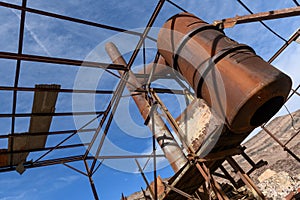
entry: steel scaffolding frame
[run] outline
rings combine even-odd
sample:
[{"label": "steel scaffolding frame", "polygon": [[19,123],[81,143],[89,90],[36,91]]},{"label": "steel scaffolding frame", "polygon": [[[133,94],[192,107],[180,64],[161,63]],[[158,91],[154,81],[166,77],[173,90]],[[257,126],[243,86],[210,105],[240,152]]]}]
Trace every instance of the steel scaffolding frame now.
[{"label": "steel scaffolding frame", "polygon": [[[132,159],[145,158],[154,159],[154,163],[156,158],[165,156],[155,154],[155,144],[153,141],[153,154],[149,155],[128,155],[130,156],[114,155],[100,156],[101,149],[107,135],[116,110],[118,106],[123,93],[128,75],[140,51],[143,50],[143,57],[145,65],[145,40],[157,41],[148,35],[150,30],[165,3],[168,3],[182,11],[186,12],[186,10],[170,0],[158,0],[155,8],[142,33],[137,32],[82,19],[62,15],[28,7],[27,0],[22,0],[22,6],[0,1],[0,7],[3,7],[17,10],[21,12],[19,28],[19,36],[17,53],[9,52],[0,52],[0,59],[16,60],[16,69],[13,87],[3,86],[0,85],[0,91],[10,91],[13,93],[12,104],[12,112],[7,114],[0,113],[0,118],[11,118],[11,124],[10,133],[5,135],[0,135],[0,139],[12,139],[10,146],[12,151],[0,152],[0,155],[9,154],[12,158],[12,154],[28,152],[46,152],[34,161],[30,161],[23,164],[26,169],[53,165],[62,164],[88,177],[92,190],[95,199],[99,199],[93,179],[93,175],[101,165],[101,161],[97,166],[97,160],[114,159]],[[26,13],[30,13],[85,25],[107,30],[129,34],[139,37],[139,41],[134,50],[126,66],[118,64],[108,63],[89,62],[82,60],[23,54],[23,53]],[[113,73],[117,70],[121,70],[125,73],[119,77],[120,79],[116,90],[81,90],[64,88],[60,89],[50,89],[23,87],[19,85],[21,63],[24,61],[47,63],[61,65],[100,68],[104,70],[108,73]],[[87,112],[74,112],[36,113],[17,113],[17,97],[19,92],[34,92],[37,91],[55,91],[59,93],[78,93],[104,95],[111,95],[110,101],[103,111]],[[38,136],[45,135],[49,136],[62,135],[68,135],[64,140],[60,141],[57,145],[49,147],[25,150],[13,151],[13,138],[26,137],[26,133],[16,133],[15,129],[16,119],[20,117],[43,116],[61,116],[90,115],[96,114],[97,116],[80,129],[76,130],[66,130],[36,133],[34,136]],[[215,21],[215,25],[225,28],[237,24],[254,22],[272,19],[276,19],[284,17],[300,16],[300,8],[297,0],[292,0],[297,7],[289,8],[267,13],[253,13],[248,9],[251,14],[244,16],[225,19]],[[87,147],[86,151],[81,155],[77,155],[46,160],[44,157],[53,151],[59,149],[73,149],[79,147]],[[64,145],[63,144],[79,132],[93,132],[93,138],[89,143]],[[293,36],[288,40],[282,39],[286,42],[272,57],[269,61],[271,63],[283,52],[285,48],[300,36],[300,32],[298,29]],[[151,88],[151,90],[137,90],[136,92],[143,92],[147,93],[158,101],[160,101],[156,93],[173,93],[175,92],[162,88]],[[95,156],[90,156],[90,151],[99,135],[100,130],[105,126],[99,145],[97,143],[97,151]],[[206,181],[211,182],[209,171],[202,162],[196,164],[201,173],[208,176]],[[82,161],[85,163],[86,172],[80,170],[67,164],[67,163]],[[9,166],[0,167],[0,172],[6,172],[16,170],[16,167],[11,162]],[[95,129],[90,129],[86,128],[88,124],[98,119],[100,120],[99,126]],[[170,116],[168,120],[174,131],[180,135],[180,131]],[[136,75],[146,79],[150,82],[152,74],[150,75]],[[158,199],[156,187],[152,194],[154,199]],[[299,86],[292,91],[291,96],[298,93]],[[154,180],[156,186],[156,165],[154,164]],[[178,90],[175,93],[184,95],[185,91]],[[237,168],[236,163],[229,157],[230,162]],[[216,188],[217,195],[221,197],[219,188]],[[247,9],[247,7],[239,0],[237,1]],[[90,167],[88,161],[93,161]],[[168,186],[172,189],[173,186]],[[141,172],[143,170],[139,167]],[[264,24],[270,30],[272,30]],[[285,148],[285,145],[281,145]]]}]

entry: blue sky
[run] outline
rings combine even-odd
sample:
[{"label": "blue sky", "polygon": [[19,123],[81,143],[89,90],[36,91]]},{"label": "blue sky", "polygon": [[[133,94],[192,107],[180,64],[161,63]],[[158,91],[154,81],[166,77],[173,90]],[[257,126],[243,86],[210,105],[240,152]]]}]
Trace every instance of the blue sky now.
[{"label": "blue sky", "polygon": [[[29,54],[106,62],[111,62],[104,51],[104,43],[119,37],[116,32],[27,13],[23,54]],[[0,174],[0,200],[21,199],[94,199],[87,178],[61,165],[27,170],[21,177],[17,172],[13,172]],[[60,1],[28,0],[28,7],[34,8],[69,16],[93,21],[126,29],[135,29],[141,32],[148,20],[157,2],[156,0],[130,0],[126,1],[110,0],[97,1],[93,0],[76,0]],[[84,70],[85,79],[78,79],[80,68],[61,65],[29,62],[22,62],[19,86],[30,87],[40,83],[59,84],[64,88],[82,89],[91,85],[98,89],[110,89],[115,87],[118,79],[98,69],[88,69]],[[146,187],[140,175],[136,173],[137,169],[133,160],[122,160],[120,161],[105,161],[94,177],[97,190],[101,199],[120,199],[121,193],[127,195]],[[128,153],[151,153],[151,134],[147,127],[142,126],[143,122],[133,102],[126,95],[129,91],[125,91],[120,105],[125,105],[118,110],[121,114],[129,111],[125,108],[130,108],[130,115],[136,123],[135,127],[129,126],[124,130],[120,124],[124,119],[116,119],[112,124],[108,138],[116,146]],[[247,44],[255,49],[258,55],[267,60],[279,49],[283,42],[267,30],[259,22],[237,26],[224,30],[227,35],[239,42]],[[218,19],[248,14],[235,0],[224,1],[220,0],[190,0],[188,1],[174,1],[185,9],[210,23]],[[0,7],[0,51],[17,53],[20,11]],[[98,96],[79,96],[87,101],[82,101],[77,105],[72,105],[72,94],[63,93],[59,95],[56,107],[56,112],[82,111],[83,107],[93,110],[104,110],[110,95]],[[294,87],[300,83],[300,71],[299,64],[300,44],[294,43],[272,64],[292,77]],[[294,33],[300,26],[300,17],[289,18],[267,21],[268,25],[286,39]],[[255,12],[259,12],[295,6],[292,0],[271,0],[267,1],[245,0],[244,2]],[[0,85],[13,87],[16,61],[0,59]],[[31,112],[33,93],[27,92],[18,92],[17,113]],[[73,117],[53,117],[51,131],[76,128]],[[154,25],[160,27],[171,16],[181,11],[166,2]],[[12,91],[0,91],[0,113],[9,113],[12,109]],[[29,118],[17,118],[16,123],[16,132],[24,132],[28,130]],[[73,151],[67,150],[55,152],[45,158],[49,159],[62,155],[69,155],[84,152],[84,148],[79,148]],[[3,117],[0,121],[0,134],[6,134],[10,132],[11,120]],[[161,167],[159,174],[164,177],[172,176],[172,171],[164,159],[159,161]],[[151,62],[155,56],[154,43],[147,40],[147,62]],[[133,36],[128,36],[129,45],[123,40],[119,47],[122,52],[127,52],[126,45],[136,46],[137,37]],[[291,111],[299,109],[299,98],[294,98],[286,104]],[[179,102],[166,104],[174,116],[179,114],[176,108],[182,104]],[[105,143],[102,155],[117,153],[117,149],[112,150],[109,143]],[[52,146],[58,143],[57,139],[48,137],[47,146]],[[136,69],[143,63],[140,54],[132,69]],[[80,142],[80,138],[77,136],[65,144]],[[7,148],[7,141],[0,140],[0,148]],[[29,159],[36,159],[41,153],[30,154]],[[6,0],[5,2],[21,4],[21,0]],[[77,118],[81,123],[93,117]],[[148,172],[147,176],[149,180],[153,180],[152,173]],[[82,162],[73,165],[83,169]],[[286,114],[286,110],[282,109],[279,114]],[[161,96],[165,99],[171,99],[175,97]],[[96,127],[98,122],[94,122],[90,127]],[[155,37],[157,31],[154,31],[150,33]],[[131,53],[127,53],[125,59],[129,57]],[[167,84],[177,87],[173,83]],[[151,163],[147,169],[151,170]]]}]

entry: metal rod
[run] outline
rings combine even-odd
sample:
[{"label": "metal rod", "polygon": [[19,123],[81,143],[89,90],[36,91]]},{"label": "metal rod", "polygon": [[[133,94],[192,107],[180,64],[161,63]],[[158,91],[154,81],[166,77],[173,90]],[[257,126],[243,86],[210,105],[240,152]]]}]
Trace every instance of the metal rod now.
[{"label": "metal rod", "polygon": [[95,200],[98,200],[99,199],[98,194],[96,190],[96,188],[93,180],[92,177],[93,174],[88,165],[87,161],[87,157],[84,157],[83,155],[83,161],[87,172],[90,185],[94,196]]},{"label": "metal rod", "polygon": [[254,192],[260,197],[263,199],[266,199],[263,194],[250,178],[236,162],[232,157],[227,157],[226,159],[231,166],[232,166],[234,170],[236,170],[240,177],[243,181],[249,188],[250,189]]},{"label": "metal rod", "polygon": [[146,83],[146,87],[148,87],[145,89],[149,89],[150,87],[150,85],[152,81],[152,77],[154,73],[157,66],[157,64],[159,57],[160,56],[158,52],[157,53],[155,57],[153,66],[149,75],[148,79]]},{"label": "metal rod", "polygon": [[[25,20],[26,12],[22,10],[21,13],[20,23],[19,36],[18,50],[18,54],[22,54],[23,48],[24,31],[25,25]],[[15,74],[14,87],[18,87],[20,72],[21,65],[21,61],[22,60],[18,59],[16,65],[16,70]],[[13,94],[12,113],[14,115],[16,113],[17,99],[17,91],[14,91]],[[14,116],[12,117],[11,126],[11,134],[14,134],[15,128],[15,118]],[[27,2],[27,0],[23,0],[22,3],[22,8],[26,8]],[[10,165],[12,165],[13,161],[13,154],[11,154],[10,159]],[[12,138],[11,143],[11,145],[10,146],[12,150],[14,144],[14,140]]]},{"label": "metal rod", "polygon": [[92,115],[96,114],[97,115],[102,115],[105,113],[102,111],[97,111],[95,112],[72,112],[54,113],[20,113],[10,114],[12,113],[6,114],[0,114],[0,118],[18,117],[25,117],[42,116],[69,116]]},{"label": "metal rod", "polygon": [[298,0],[292,0],[295,4],[296,6],[300,6],[300,4],[296,1]]},{"label": "metal rod", "polygon": [[187,193],[186,193],[183,191],[174,187],[173,186],[168,184],[169,183],[163,182],[164,185],[172,190],[177,193],[184,197],[188,198],[190,200],[196,199],[195,198]]},{"label": "metal rod", "polygon": [[300,130],[298,131],[287,141],[286,142],[284,145],[285,146],[295,138],[300,132]]},{"label": "metal rod", "polygon": [[127,65],[127,68],[130,69],[134,62],[138,54],[143,43],[151,28],[155,21],[155,20],[164,4],[165,0],[159,0],[159,1],[149,20],[147,24],[145,29],[144,30],[138,43]]},{"label": "metal rod", "polygon": [[[79,161],[83,159],[83,156],[81,155],[79,156],[73,156],[62,158],[53,159],[41,161],[34,163],[30,162],[24,163],[24,167],[25,169],[41,167],[46,166],[54,165],[63,163],[74,162]],[[15,169],[15,167],[14,166],[11,166],[7,167],[0,167],[0,172],[5,172],[14,171]]]},{"label": "metal rod", "polygon": [[138,167],[142,177],[146,184],[148,189],[149,189],[150,193],[153,199],[154,197],[155,199],[155,195],[152,189],[151,188],[149,183],[143,171],[143,170],[140,165],[137,159],[135,159],[135,161]]},{"label": "metal rod", "polygon": [[166,114],[167,118],[168,121],[174,131],[179,138],[183,146],[187,151],[191,153],[195,153],[193,149],[188,146],[183,137],[183,135],[184,135],[182,130],[171,114],[168,110],[164,103],[161,100],[157,94],[153,91],[151,91],[151,93],[153,97],[158,103],[160,106],[162,111]]},{"label": "metal rod", "polygon": [[100,167],[104,161],[104,159],[102,159],[100,163],[98,165],[94,170],[92,173],[92,175],[94,175]]},{"label": "metal rod", "polygon": [[26,61],[39,62],[57,64],[86,67],[97,68],[102,68],[106,70],[108,69],[117,70],[127,70],[124,66],[120,65],[104,63],[94,62],[90,61],[78,60],[62,58],[48,57],[44,56],[40,56],[24,54],[20,54],[8,52],[0,52],[0,58],[6,59],[21,60]]},{"label": "metal rod", "polygon": [[225,176],[232,184],[235,188],[238,188],[238,186],[236,182],[226,169],[225,169],[223,165],[220,165],[219,167],[222,172],[223,172]]},{"label": "metal rod", "polygon": [[[16,133],[12,135],[13,134],[1,135],[0,134],[0,139],[5,139],[15,137],[13,138],[20,137],[33,137],[45,135],[49,136],[53,135],[70,134],[76,132],[77,130],[73,129],[75,130],[67,130],[59,131],[43,132],[34,132],[34,134],[28,132]],[[82,133],[85,132],[91,132],[96,130],[94,129],[84,129],[80,131],[77,131]]]},{"label": "metal rod", "polygon": [[285,42],[281,48],[268,60],[268,63],[272,63],[287,47],[294,41],[299,37],[300,33],[300,29],[298,29],[289,39],[287,42]]},{"label": "metal rod", "polygon": [[99,198],[95,185],[91,175],[88,176],[90,185],[94,196],[95,200],[99,200]]},{"label": "metal rod", "polygon": [[[102,155],[95,158],[100,159],[105,159],[103,160],[110,159],[130,159],[135,158],[133,159],[142,158],[151,158],[155,157],[151,154],[147,155]],[[165,157],[164,155],[160,154],[161,155],[156,155],[156,157],[161,157],[161,158]]]},{"label": "metal rod", "polygon": [[152,143],[153,159],[153,170],[154,186],[154,200],[158,200],[158,192],[157,188],[158,190],[157,178],[156,159],[156,143],[155,138],[156,140],[155,135],[156,134],[155,127],[155,118],[153,112],[150,117],[151,117],[152,121],[152,133],[153,131],[152,139]]},{"label": "metal rod", "polygon": [[220,186],[213,178],[210,174],[209,169],[202,163],[197,162],[196,164],[195,164],[197,168],[203,177],[206,181],[207,183],[211,184],[212,188],[214,192],[218,198],[218,199],[223,200],[229,200],[229,199],[224,192],[223,192],[221,187]]},{"label": "metal rod", "polygon": [[292,92],[291,93],[286,100],[285,104],[296,92],[297,94],[297,90],[300,88],[300,84],[295,88],[297,89],[293,89],[291,90]]},{"label": "metal rod", "polygon": [[[122,87],[123,80],[121,79],[117,87],[116,91],[111,99],[103,116],[99,124],[91,141],[90,144],[85,153],[84,157],[85,159],[88,155],[98,136],[101,130],[101,129],[105,122],[108,115],[111,110],[114,103],[115,103],[116,99],[120,98],[121,94],[120,95],[120,90]],[[102,137],[100,142],[104,142],[104,138]]]},{"label": "metal rod", "polygon": [[72,166],[67,164],[68,163],[62,163],[63,165],[79,173],[83,175],[88,176],[87,174],[76,168]]},{"label": "metal rod", "polygon": [[[94,168],[96,163],[96,159],[99,155],[101,151],[102,147],[104,143],[104,141],[108,133],[111,123],[113,119],[113,117],[119,104],[123,92],[125,87],[125,81],[121,79],[117,89],[116,96],[115,96],[116,98],[109,117],[104,130],[98,147],[96,152],[95,159],[94,159],[90,169],[92,172]],[[97,135],[98,135],[103,125],[100,124],[97,129]],[[121,76],[125,76],[125,79],[127,79],[128,72],[126,72]]]},{"label": "metal rod", "polygon": [[[98,23],[81,19],[71,17],[57,14],[40,10],[27,7],[25,8],[22,7],[17,5],[3,2],[0,2],[0,6],[19,10],[23,11],[27,11],[27,12],[45,16],[59,19],[69,21],[76,23],[82,24],[86,25],[100,28],[114,31],[118,32],[122,32],[128,34],[134,35],[141,36],[141,33],[133,31],[111,26]],[[153,41],[157,41],[155,39],[151,37],[146,37],[149,39]]]},{"label": "metal rod", "polygon": [[100,117],[100,115],[98,115],[88,122],[77,131],[73,133],[66,138],[60,142],[52,149],[51,149],[44,154],[39,157],[39,158],[34,161],[34,163],[37,162],[50,153],[57,148],[62,144],[71,138],[75,135],[81,130],[84,129],[94,121]]},{"label": "metal rod", "polygon": [[[185,95],[186,93],[182,90],[173,89],[159,88],[151,88],[151,90],[157,93],[163,93],[174,94]],[[147,90],[138,88],[135,90],[130,92],[137,92],[144,93],[148,92]]]},{"label": "metal rod", "polygon": [[293,92],[299,96],[300,96],[300,93],[293,89],[291,89]]},{"label": "metal rod", "polygon": [[295,159],[299,162],[300,162],[300,158],[287,147],[277,138],[276,137],[276,136],[271,133],[265,126],[261,126],[262,129],[276,141],[284,150],[285,151],[286,151]]},{"label": "metal rod", "polygon": [[166,1],[177,8],[183,12],[188,12],[183,8],[179,6],[179,5],[175,3],[170,0],[166,0]]},{"label": "metal rod", "polygon": [[[169,75],[168,74],[164,75],[159,75],[155,74],[151,77],[155,78],[155,80],[160,79],[174,79],[175,76]],[[140,79],[141,78],[145,79],[144,78],[148,79],[150,75],[148,74],[134,73],[135,77],[136,75],[136,78]]]},{"label": "metal rod", "polygon": [[256,165],[254,161],[243,151],[242,150],[241,154],[248,163],[253,167],[257,166]]},{"label": "metal rod", "polygon": [[245,23],[254,22],[265,20],[269,20],[281,18],[297,16],[300,15],[300,7],[291,7],[293,8],[288,8],[277,10],[265,12],[258,13],[230,18],[219,20],[214,21],[214,25],[223,25],[224,28],[228,28],[232,27],[237,24],[241,24]]},{"label": "metal rod", "polygon": [[0,86],[0,90],[5,91],[24,91],[28,92],[45,91],[55,92],[64,93],[83,93],[100,94],[113,94],[114,92],[115,91],[109,90],[90,90],[72,89],[63,89],[45,88],[40,88],[22,87],[14,87],[4,86]]},{"label": "metal rod", "polygon": [[[46,147],[42,148],[28,149],[20,150],[16,150],[6,151],[0,152],[0,155],[12,154],[23,153],[30,152],[34,152],[45,151],[53,149],[54,147]],[[79,147],[86,146],[89,144],[87,143],[81,143],[79,144],[75,144],[60,146],[55,148],[56,149],[62,149],[75,148]]]},{"label": "metal rod", "polygon": [[[263,22],[264,21],[258,20],[263,26],[275,35],[282,40],[286,42],[286,40],[276,32]],[[254,14],[246,5],[247,4],[244,4],[241,0],[237,0],[239,4],[243,6],[241,7],[244,7],[249,13]],[[275,11],[271,11],[269,12],[273,12]],[[277,18],[279,18],[278,16]]]}]

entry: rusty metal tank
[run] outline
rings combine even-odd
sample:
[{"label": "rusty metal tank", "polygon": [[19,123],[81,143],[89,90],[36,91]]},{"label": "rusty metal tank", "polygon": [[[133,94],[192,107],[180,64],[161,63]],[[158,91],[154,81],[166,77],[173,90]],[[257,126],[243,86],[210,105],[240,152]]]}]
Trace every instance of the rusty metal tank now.
[{"label": "rusty metal tank", "polygon": [[[224,119],[230,130],[236,133],[243,133],[251,130],[269,120],[283,105],[288,95],[291,88],[291,80],[288,76],[266,62],[261,57],[257,56],[252,48],[244,44],[240,44],[225,36],[224,32],[216,27],[208,24],[190,13],[180,13],[170,18],[163,26],[159,33],[157,44],[159,53],[163,56],[168,64],[181,73],[193,88],[198,98],[203,98],[208,104],[213,109]],[[257,34],[252,37],[258,37]]]}]

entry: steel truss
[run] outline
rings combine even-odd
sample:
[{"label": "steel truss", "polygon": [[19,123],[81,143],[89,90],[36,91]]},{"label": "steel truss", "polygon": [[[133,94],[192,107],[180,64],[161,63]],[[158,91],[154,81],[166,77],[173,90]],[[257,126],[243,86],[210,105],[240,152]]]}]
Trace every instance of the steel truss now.
[{"label": "steel truss", "polygon": [[[154,168],[153,172],[155,189],[151,193],[153,199],[158,199],[157,190],[157,176],[155,160],[159,157],[164,157],[164,155],[157,155],[155,142],[153,138],[153,154],[149,155],[111,155],[101,156],[100,152],[107,135],[116,110],[118,106],[128,79],[128,75],[140,51],[143,51],[144,65],[145,63],[145,40],[157,41],[156,39],[148,36],[149,32],[165,3],[168,3],[182,11],[186,12],[186,10],[170,0],[158,0],[157,5],[152,14],[142,33],[132,31],[121,28],[98,23],[31,8],[27,6],[27,0],[22,0],[22,6],[9,3],[0,2],[0,6],[7,8],[18,10],[21,12],[18,47],[17,53],[9,52],[0,52],[0,58],[14,60],[16,61],[16,67],[15,78],[13,87],[3,86],[0,85],[0,91],[10,91],[13,93],[11,113],[0,113],[0,118],[11,118],[11,129],[9,134],[4,135],[0,135],[0,139],[11,139],[10,147],[11,151],[1,151],[0,156],[9,154],[12,158],[14,154],[30,152],[45,152],[40,157],[33,161],[23,163],[23,167],[27,169],[61,164],[88,177],[92,190],[95,199],[99,199],[93,179],[94,173],[98,170],[102,163],[96,160],[117,159],[131,159],[146,158],[154,160]],[[128,62],[126,65],[110,63],[104,63],[90,62],[65,58],[59,58],[43,56],[23,54],[26,13],[31,13],[52,18],[112,31],[121,32],[139,37],[139,41]],[[19,83],[21,63],[25,61],[56,64],[61,65],[98,68],[102,68],[108,73],[114,73],[119,70],[123,72],[118,83],[116,90],[81,90],[64,88],[60,89],[50,89],[23,87]],[[38,91],[54,91],[59,93],[77,93],[103,95],[111,95],[110,100],[106,107],[103,111],[91,112],[87,111],[83,112],[74,112],[36,113],[17,113],[17,109],[18,94],[21,92],[35,92]],[[16,118],[38,116],[57,116],[90,115],[94,114],[98,115],[79,130],[64,130],[35,133],[34,137],[46,135],[49,136],[66,135],[67,137],[54,146],[41,148],[13,151],[14,139],[24,137],[26,137],[26,133],[16,133],[15,128]],[[298,2],[293,0],[297,7],[279,10],[270,12],[258,13],[215,21],[215,25],[224,28],[243,23],[247,23],[266,20],[300,15],[300,10]],[[193,162],[196,167],[204,178],[202,181],[208,183],[216,194],[219,199],[228,199],[221,189],[217,182],[213,178],[212,173],[206,164],[207,160],[199,160],[193,157],[193,159],[187,158],[188,162]],[[171,114],[166,110],[164,105],[157,93],[175,93],[171,91],[161,88],[145,88],[144,90],[140,89],[134,92],[144,93],[152,97],[160,106],[167,117],[168,122],[176,134],[180,135],[181,131]],[[222,171],[226,174],[221,164],[225,159],[241,174],[241,178],[260,195],[261,194],[238,165],[231,157],[231,153],[212,158],[216,162],[222,160],[220,166]],[[45,159],[46,156],[53,151],[61,149],[72,149],[82,147],[87,147],[85,152],[81,155],[76,155],[51,159]],[[65,142],[69,140],[78,133],[93,134],[93,138],[90,142],[83,144],[73,144],[65,145]],[[269,61],[271,64],[291,43],[299,38],[300,32],[298,29],[293,36],[287,40],[284,39],[285,43],[274,55]],[[166,187],[187,198],[196,199],[196,195],[187,194],[171,185],[165,183]],[[269,134],[286,150],[299,161],[299,157],[293,153],[283,144],[263,126],[264,130]],[[15,171],[17,167],[11,163],[8,166],[0,167],[0,172]],[[82,171],[68,164],[82,161],[85,165],[85,171]],[[95,129],[90,129],[86,128],[89,124],[98,119],[100,120],[99,126]],[[152,72],[150,75],[142,74],[136,74],[136,77],[143,77],[149,84],[153,76]],[[149,187],[149,184],[138,161],[136,161],[145,181]],[[90,156],[90,150],[96,145],[97,151],[95,156]],[[186,87],[181,90],[175,91],[176,94],[186,95]],[[299,95],[299,86],[292,91],[290,98],[295,94]],[[104,130],[99,143],[94,143],[98,138],[102,129]],[[184,144],[185,151],[191,153],[195,153]],[[245,7],[245,4],[238,0],[239,3]],[[182,80],[176,79],[180,84]],[[153,106],[155,102],[150,102]],[[127,198],[122,195],[123,199]],[[289,141],[295,137],[294,135]]]}]

